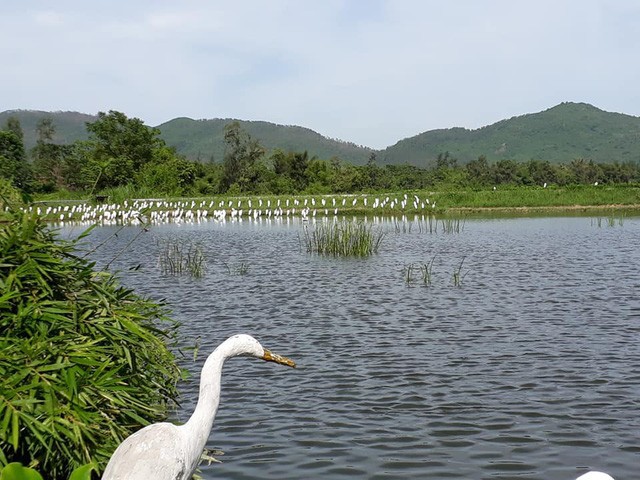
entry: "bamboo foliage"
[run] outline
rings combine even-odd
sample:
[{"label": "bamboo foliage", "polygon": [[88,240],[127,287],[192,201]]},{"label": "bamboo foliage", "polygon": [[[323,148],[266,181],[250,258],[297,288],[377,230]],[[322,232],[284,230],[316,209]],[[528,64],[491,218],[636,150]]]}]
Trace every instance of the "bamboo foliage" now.
[{"label": "bamboo foliage", "polygon": [[142,426],[166,418],[167,409],[178,395],[175,386],[180,374],[168,345],[174,337],[176,325],[168,319],[166,307],[150,301],[119,285],[115,277],[105,272],[95,273],[93,264],[76,255],[77,243],[61,241],[35,216],[15,213],[0,231],[0,395],[0,467],[15,462],[37,467],[49,479],[67,479],[73,469],[87,463],[94,463],[99,473],[121,440]]}]

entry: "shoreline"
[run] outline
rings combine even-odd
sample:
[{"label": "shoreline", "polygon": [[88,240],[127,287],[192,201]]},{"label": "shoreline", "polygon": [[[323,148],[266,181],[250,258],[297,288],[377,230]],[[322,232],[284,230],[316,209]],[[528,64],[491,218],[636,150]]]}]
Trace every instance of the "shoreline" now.
[{"label": "shoreline", "polygon": [[445,213],[512,213],[517,214],[555,212],[559,213],[564,212],[583,212],[588,213],[600,211],[622,211],[626,210],[631,211],[637,211],[640,216],[640,204],[608,204],[604,205],[566,205],[544,206],[527,206],[505,207],[451,207],[447,208]]}]

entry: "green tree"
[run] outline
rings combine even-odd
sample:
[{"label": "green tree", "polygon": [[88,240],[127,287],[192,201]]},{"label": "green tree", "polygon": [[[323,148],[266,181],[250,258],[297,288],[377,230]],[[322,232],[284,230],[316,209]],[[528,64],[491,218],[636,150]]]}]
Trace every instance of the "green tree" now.
[{"label": "green tree", "polygon": [[136,184],[140,187],[159,194],[174,196],[187,195],[196,181],[197,165],[176,155],[170,148],[166,147],[162,153],[158,152],[156,160],[145,164],[136,175]]},{"label": "green tree", "polygon": [[38,134],[38,142],[44,143],[52,141],[55,134],[56,129],[52,117],[47,117],[40,119],[37,123],[36,129]]},{"label": "green tree", "polygon": [[65,177],[64,159],[71,147],[67,145],[58,145],[51,143],[55,133],[55,126],[50,116],[39,120],[37,124],[37,129],[38,137],[36,143],[31,152],[31,157],[33,161],[33,172],[39,188],[42,191],[51,191],[65,187],[67,183]]},{"label": "green tree", "polygon": [[516,161],[512,160],[498,160],[493,167],[493,183],[498,184],[512,184],[516,183],[517,177],[518,165]]},{"label": "green tree", "polygon": [[260,169],[258,163],[265,153],[265,149],[245,131],[241,127],[239,122],[235,121],[226,125],[224,131],[225,150],[223,164],[223,169],[221,181],[221,187],[223,191],[228,191],[233,185],[241,192],[246,192],[251,191],[255,184],[261,181],[259,177]]},{"label": "green tree", "polygon": [[7,118],[6,125],[4,130],[14,133],[20,140],[20,141],[24,143],[24,133],[19,118],[15,116],[11,116]]},{"label": "green tree", "polygon": [[491,180],[491,169],[485,156],[481,154],[477,159],[472,161],[465,165],[465,168],[469,182],[474,185],[480,186],[487,185]]},{"label": "green tree", "polygon": [[69,157],[72,155],[73,145],[59,145],[51,143],[37,143],[32,152],[34,177],[37,183],[37,187],[42,191],[52,191],[64,188],[73,188],[69,176]]},{"label": "green tree", "polygon": [[381,168],[377,165],[377,161],[375,152],[371,152],[368,160],[366,164],[364,169],[363,176],[364,187],[368,189],[373,190],[381,188],[380,182],[382,174],[381,172]]},{"label": "green tree", "polygon": [[331,190],[331,168],[329,164],[326,160],[318,159],[312,159],[309,163],[305,172],[308,184],[307,189],[310,193],[329,193]]},{"label": "green tree", "polygon": [[588,184],[602,180],[603,174],[601,167],[597,165],[591,160],[588,161],[582,158],[578,158],[571,161],[568,167],[572,174],[575,183],[582,184]]},{"label": "green tree", "polygon": [[159,137],[160,133],[158,129],[148,127],[138,118],[129,119],[125,114],[112,110],[107,113],[99,112],[97,121],[85,124],[91,136],[89,142],[91,147],[89,161],[94,164],[94,170],[101,173],[97,187],[102,188],[127,184],[133,179],[136,172],[140,170],[142,166],[152,161],[158,148],[165,147],[164,143]]},{"label": "green tree", "polygon": [[13,131],[0,131],[0,176],[10,180],[13,184],[17,188],[23,191],[29,191],[31,187],[31,170],[30,166],[27,162],[23,143],[21,138]]}]

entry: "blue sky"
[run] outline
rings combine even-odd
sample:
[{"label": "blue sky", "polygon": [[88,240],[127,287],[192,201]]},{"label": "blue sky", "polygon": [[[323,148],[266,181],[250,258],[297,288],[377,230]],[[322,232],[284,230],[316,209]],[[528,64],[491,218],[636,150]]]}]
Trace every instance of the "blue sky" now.
[{"label": "blue sky", "polygon": [[379,149],[430,129],[456,127],[477,128],[512,116],[544,110],[564,101],[588,102],[602,109],[640,116],[640,1],[636,0],[286,0],[82,1],[76,0],[28,0],[0,5],[0,52],[4,60],[0,80],[0,109],[72,110],[90,114],[115,109],[155,126],[176,117],[260,120],[307,127],[327,136]]}]

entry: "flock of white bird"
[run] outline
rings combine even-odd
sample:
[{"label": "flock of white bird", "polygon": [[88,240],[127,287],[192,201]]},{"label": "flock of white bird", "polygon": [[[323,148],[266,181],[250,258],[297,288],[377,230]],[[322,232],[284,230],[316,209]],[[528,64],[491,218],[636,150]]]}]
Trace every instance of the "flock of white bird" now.
[{"label": "flock of white bird", "polygon": [[152,223],[150,224],[192,222],[210,219],[224,221],[228,219],[288,217],[298,216],[304,218],[335,215],[351,210],[364,209],[390,213],[411,210],[415,212],[433,211],[436,207],[436,202],[426,198],[404,194],[398,197],[362,196],[332,196],[296,198],[281,198],[273,199],[251,198],[227,200],[182,200],[172,201],[157,199],[138,199],[116,203],[106,203],[96,204],[84,203],[57,205],[38,204],[29,206],[27,210],[36,212],[53,221],[63,223],[70,222],[82,224],[102,224],[107,225]]}]

